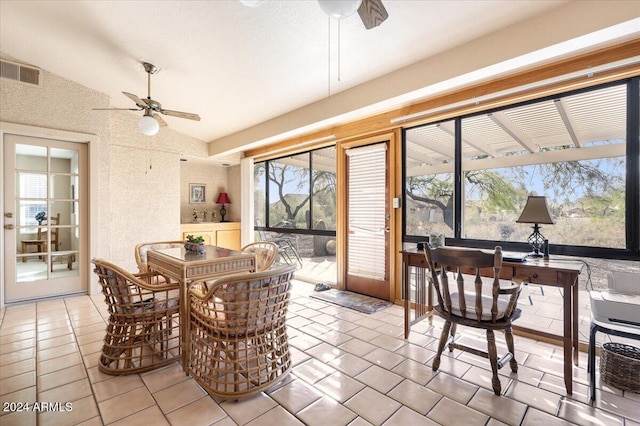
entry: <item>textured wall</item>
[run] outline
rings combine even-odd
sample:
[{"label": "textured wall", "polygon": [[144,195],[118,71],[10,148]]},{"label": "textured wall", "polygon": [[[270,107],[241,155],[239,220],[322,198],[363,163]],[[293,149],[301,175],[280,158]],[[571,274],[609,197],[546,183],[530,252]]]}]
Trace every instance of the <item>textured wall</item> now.
[{"label": "textured wall", "polygon": [[[181,204],[180,215],[182,223],[192,223],[192,210],[196,209],[200,218],[204,209],[208,211],[207,221],[211,221],[211,212],[216,211],[215,222],[221,219],[219,212],[220,206],[215,203],[220,192],[229,192],[227,189],[227,169],[223,167],[196,161],[188,161],[186,162],[180,162],[180,173],[183,184],[181,188]],[[206,203],[202,204],[201,203],[191,204],[189,198],[189,183],[202,184],[206,185],[205,190],[205,195]],[[229,196],[233,204],[233,194],[229,194]],[[224,218],[229,219],[229,214]],[[227,212],[231,211],[228,207]]]},{"label": "textured wall", "polygon": [[[95,231],[91,238],[95,241],[96,252],[90,254],[111,260],[128,269],[136,269],[132,251],[135,244],[142,241],[173,239],[179,236],[182,192],[188,190],[188,182],[181,182],[180,154],[206,158],[208,154],[206,142],[182,135],[165,126],[155,137],[144,136],[136,129],[140,114],[122,111],[93,111],[92,108],[110,106],[110,100],[107,95],[97,92],[43,70],[43,82],[41,87],[33,87],[4,79],[0,79],[0,121],[97,135],[98,142],[89,148],[98,160],[89,166],[97,171],[97,179],[89,189],[97,201],[96,209],[90,212],[90,219]],[[219,185],[226,185],[226,169],[216,167],[215,174],[223,175]],[[2,59],[17,60],[1,53]],[[170,127],[173,117],[165,119]]]}]

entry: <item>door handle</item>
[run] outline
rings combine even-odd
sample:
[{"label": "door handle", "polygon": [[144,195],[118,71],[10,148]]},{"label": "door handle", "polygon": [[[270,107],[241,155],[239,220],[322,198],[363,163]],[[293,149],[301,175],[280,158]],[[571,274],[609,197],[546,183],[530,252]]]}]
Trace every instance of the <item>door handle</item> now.
[{"label": "door handle", "polygon": [[5,212],[5,217],[10,218],[14,217],[13,216],[13,213],[9,212],[7,212],[6,214]]},{"label": "door handle", "polygon": [[12,224],[8,224],[4,225],[4,228],[8,230],[10,230],[14,229],[14,225]]}]

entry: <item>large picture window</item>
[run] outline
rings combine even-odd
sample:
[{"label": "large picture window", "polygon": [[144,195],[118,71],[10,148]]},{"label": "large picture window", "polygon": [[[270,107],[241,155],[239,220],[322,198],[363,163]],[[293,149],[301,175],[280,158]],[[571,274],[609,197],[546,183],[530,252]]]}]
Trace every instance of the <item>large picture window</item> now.
[{"label": "large picture window", "polygon": [[637,238],[629,237],[628,229],[638,229],[638,215],[627,215],[628,204],[638,197],[638,179],[627,173],[628,166],[639,162],[629,162],[629,152],[638,152],[627,148],[628,133],[640,120],[630,113],[629,86],[638,82],[633,80],[572,93],[405,130],[404,149],[405,210],[405,241],[418,241],[434,233],[470,243],[486,241],[524,242],[531,231],[531,225],[515,223],[529,195],[545,195],[555,224],[543,226],[543,232],[552,245],[566,246],[564,253],[569,254],[577,247],[620,250],[638,256]]}]

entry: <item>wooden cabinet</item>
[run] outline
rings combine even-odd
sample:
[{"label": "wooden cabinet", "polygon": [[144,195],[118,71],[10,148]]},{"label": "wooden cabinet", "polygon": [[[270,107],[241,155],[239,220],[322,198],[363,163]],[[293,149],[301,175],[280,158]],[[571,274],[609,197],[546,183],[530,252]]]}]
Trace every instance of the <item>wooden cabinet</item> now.
[{"label": "wooden cabinet", "polygon": [[206,222],[202,223],[181,224],[181,237],[184,241],[187,235],[203,236],[205,244],[236,250],[241,250],[241,234],[239,222]]}]

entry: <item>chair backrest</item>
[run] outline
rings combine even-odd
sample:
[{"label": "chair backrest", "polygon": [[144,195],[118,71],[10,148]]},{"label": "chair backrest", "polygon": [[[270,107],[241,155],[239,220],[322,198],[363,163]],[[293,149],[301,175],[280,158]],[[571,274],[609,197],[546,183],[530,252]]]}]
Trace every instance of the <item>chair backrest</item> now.
[{"label": "chair backrest", "polygon": [[[499,300],[500,292],[500,285],[499,278],[502,265],[502,252],[501,247],[497,246],[494,253],[478,250],[460,248],[442,247],[431,249],[425,244],[424,252],[431,270],[434,286],[439,304],[438,309],[446,315],[452,315],[466,319],[474,319],[478,321],[489,321],[494,322],[505,317],[509,317],[515,307],[512,301],[513,297],[508,300]],[[488,279],[480,277],[482,268],[485,276],[490,275]],[[517,304],[517,292],[514,299]]]},{"label": "chair backrest", "polygon": [[204,295],[194,288],[189,289],[189,317],[192,327],[206,327],[216,334],[232,336],[245,335],[258,332],[271,327],[279,321],[285,321],[289,301],[291,282],[296,266],[289,265],[253,273],[248,272],[230,275],[208,282],[208,291]]},{"label": "chair backrest", "polygon": [[134,250],[136,263],[138,267],[140,273],[144,273],[148,272],[147,257],[147,251],[156,249],[155,250],[171,248],[184,246],[184,241],[179,241],[167,241],[149,242],[141,243],[136,245]]},{"label": "chair backrest", "polygon": [[100,258],[95,258],[91,260],[95,267],[94,271],[98,277],[110,313],[124,313],[133,311],[136,303],[142,303],[140,284],[143,282],[127,271],[112,263]]},{"label": "chair backrest", "polygon": [[256,272],[264,271],[270,268],[274,262],[277,256],[279,248],[276,244],[272,242],[261,241],[248,244],[243,247],[241,251],[255,254],[256,258]]},{"label": "chair backrest", "polygon": [[60,223],[60,213],[57,213],[56,216],[46,217],[38,223],[37,239],[39,240],[46,241],[47,237],[47,231],[49,231],[51,235],[51,243],[54,248],[54,252],[58,250],[59,240],[59,228],[57,227]]}]

